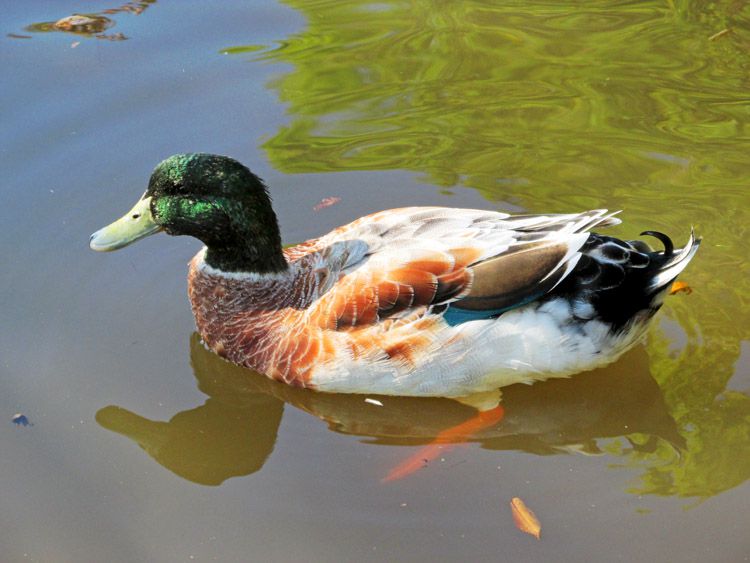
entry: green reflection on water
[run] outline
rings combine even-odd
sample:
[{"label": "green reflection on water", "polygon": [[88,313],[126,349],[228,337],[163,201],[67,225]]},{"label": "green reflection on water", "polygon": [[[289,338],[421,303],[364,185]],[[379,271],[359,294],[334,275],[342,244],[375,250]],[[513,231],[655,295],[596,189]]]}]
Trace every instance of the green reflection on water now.
[{"label": "green reflection on water", "polygon": [[[695,185],[694,176],[727,176],[736,187],[745,185],[725,172],[747,170],[744,150],[734,142],[737,135],[747,134],[747,35],[738,32],[711,43],[707,38],[727,24],[716,13],[726,14],[730,6],[692,7],[702,18],[692,18],[690,9],[669,9],[665,3],[585,6],[488,6],[483,3],[381,2],[374,11],[369,2],[309,2],[287,1],[307,17],[308,27],[263,58],[292,64],[294,69],[270,84],[289,107],[291,122],[264,145],[274,165],[286,172],[402,169],[423,172],[428,182],[448,186],[461,184],[482,189],[491,199],[512,194],[522,201],[529,196],[558,199],[566,205],[601,201],[602,187],[680,184]],[[732,18],[746,23],[748,9]],[[719,168],[715,152],[724,149]]]},{"label": "green reflection on water", "polygon": [[662,315],[676,320],[684,332],[684,346],[653,329],[649,346],[650,370],[688,447],[681,456],[665,443],[646,449],[616,441],[608,446],[629,465],[646,468],[642,483],[634,491],[668,495],[709,496],[742,483],[750,474],[750,400],[745,393],[725,391],[730,377],[748,373],[749,365],[738,363],[740,342],[750,340],[750,264],[745,243],[750,205],[747,187],[750,155],[750,5],[731,1],[609,2],[571,6],[554,4],[413,1],[349,2],[286,0],[307,18],[306,28],[255,59],[287,63],[291,68],[268,85],[288,107],[289,123],[263,144],[273,165],[288,173],[399,169],[422,173],[425,182],[442,186],[464,186],[478,189],[490,200],[511,202],[533,211],[568,211],[596,207],[623,208],[626,222],[613,233],[628,236],[652,227],[685,237],[692,223],[706,241],[686,275],[696,293],[671,299]]}]

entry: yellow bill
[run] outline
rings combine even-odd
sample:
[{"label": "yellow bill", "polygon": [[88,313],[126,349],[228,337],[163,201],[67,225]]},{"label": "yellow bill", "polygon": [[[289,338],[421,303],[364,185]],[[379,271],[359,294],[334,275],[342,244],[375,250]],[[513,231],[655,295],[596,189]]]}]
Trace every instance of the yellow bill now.
[{"label": "yellow bill", "polygon": [[113,251],[124,247],[142,238],[162,230],[161,226],[155,223],[150,208],[151,197],[143,196],[129,212],[119,219],[91,235],[90,248],[96,251]]}]

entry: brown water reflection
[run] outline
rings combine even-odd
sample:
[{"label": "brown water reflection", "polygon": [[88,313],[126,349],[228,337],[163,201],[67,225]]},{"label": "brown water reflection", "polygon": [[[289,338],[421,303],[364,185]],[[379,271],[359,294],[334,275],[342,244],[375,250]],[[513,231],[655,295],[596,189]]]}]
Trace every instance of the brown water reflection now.
[{"label": "brown water reflection", "polygon": [[[273,450],[285,403],[321,419],[335,432],[363,437],[368,444],[413,446],[427,443],[445,429],[463,422],[473,414],[472,409],[449,399],[392,397],[377,397],[383,407],[364,402],[363,396],[318,393],[281,384],[249,370],[228,363],[204,348],[195,333],[190,340],[191,361],[199,389],[210,397],[202,406],[177,413],[167,422],[153,421],[116,406],[108,406],[98,412],[96,418],[100,425],[134,440],[157,462],[181,477],[203,485],[218,485],[232,477],[248,475],[260,470]],[[552,380],[532,386],[516,385],[504,390],[503,402],[506,414],[502,421],[480,432],[470,440],[487,449],[500,451],[515,450],[542,455],[578,453],[593,455],[604,453],[599,444],[602,439],[622,437],[630,443],[632,452],[650,453],[662,444],[677,455],[685,443],[668,411],[660,389],[649,373],[648,358],[643,348],[639,346],[614,366],[567,379]]]},{"label": "brown water reflection", "polygon": [[123,13],[138,15],[142,14],[150,5],[154,4],[157,0],[140,0],[128,2],[118,7],[103,10],[99,12],[80,14],[76,13],[53,21],[33,23],[23,29],[28,32],[63,32],[72,34],[82,37],[93,37],[115,41],[129,39],[122,33],[107,34],[103,33],[117,23],[111,16]]}]

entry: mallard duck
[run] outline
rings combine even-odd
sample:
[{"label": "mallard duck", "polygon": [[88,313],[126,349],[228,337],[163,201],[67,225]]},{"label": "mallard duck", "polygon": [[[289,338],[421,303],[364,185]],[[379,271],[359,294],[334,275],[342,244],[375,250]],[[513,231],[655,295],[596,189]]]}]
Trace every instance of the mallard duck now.
[{"label": "mallard duck", "polygon": [[640,233],[660,240],[665,249],[657,252],[641,240],[623,241],[591,231],[621,222],[614,214],[600,209],[571,214],[515,215],[486,210],[416,207],[385,210],[356,220],[321,237],[283,249],[277,220],[264,182],[233,158],[208,154],[183,154],[170,157],[156,166],[145,193],[127,215],[92,235],[89,246],[96,251],[114,251],[155,232],[198,237],[205,245],[189,263],[189,296],[199,333],[208,348],[233,363],[253,369],[287,384],[330,392],[420,396],[466,397],[516,383],[562,377],[608,364],[639,341],[673,281],[692,259],[701,241],[691,233],[685,246],[677,250],[666,235],[651,231]]}]

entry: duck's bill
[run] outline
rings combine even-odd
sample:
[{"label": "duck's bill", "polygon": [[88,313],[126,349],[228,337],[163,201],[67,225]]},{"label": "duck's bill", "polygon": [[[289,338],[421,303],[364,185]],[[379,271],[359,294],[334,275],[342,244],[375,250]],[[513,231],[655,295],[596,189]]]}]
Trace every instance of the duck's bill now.
[{"label": "duck's bill", "polygon": [[131,210],[121,218],[91,235],[90,248],[96,251],[113,251],[124,247],[142,238],[160,231],[162,227],[155,223],[150,208],[151,197],[142,197]]}]

